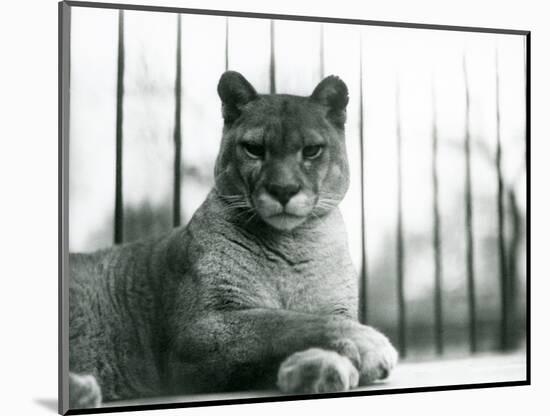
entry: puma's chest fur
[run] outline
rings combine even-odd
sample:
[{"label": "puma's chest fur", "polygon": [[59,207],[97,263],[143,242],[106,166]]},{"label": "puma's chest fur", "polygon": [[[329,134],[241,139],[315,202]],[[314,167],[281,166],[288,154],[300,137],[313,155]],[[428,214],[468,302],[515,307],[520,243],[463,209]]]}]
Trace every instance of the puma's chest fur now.
[{"label": "puma's chest fur", "polygon": [[[310,227],[283,234],[269,232],[269,228],[256,225],[247,230],[226,221],[220,210],[220,203],[213,192],[188,226],[187,236],[193,240],[187,247],[186,255],[190,272],[194,274],[195,286],[201,293],[201,307],[223,309],[261,307],[318,313],[344,313],[354,316],[356,309],[356,276],[349,255],[343,222],[337,210]],[[209,232],[204,234],[205,224],[209,224]]]}]

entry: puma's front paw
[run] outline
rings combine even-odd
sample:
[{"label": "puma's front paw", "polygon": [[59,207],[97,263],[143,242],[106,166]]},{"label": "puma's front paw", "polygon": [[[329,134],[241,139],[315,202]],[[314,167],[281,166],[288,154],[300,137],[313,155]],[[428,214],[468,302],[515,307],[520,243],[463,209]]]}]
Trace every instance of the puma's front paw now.
[{"label": "puma's front paw", "polygon": [[340,391],[348,390],[357,386],[359,379],[359,375],[357,370],[349,359],[335,352],[316,348],[312,348],[307,350],[295,353],[288,357],[281,365],[279,369],[277,384],[280,390],[285,393],[318,393]]},{"label": "puma's front paw", "polygon": [[101,390],[94,375],[78,375],[73,373],[69,373],[69,406],[71,409],[78,408],[91,408],[100,407],[102,399]]},{"label": "puma's front paw", "polygon": [[[358,325],[351,333],[349,337],[340,341],[346,348],[335,349],[342,355],[349,356],[348,350],[352,352],[350,358],[355,364],[355,359],[358,351],[360,357],[359,362],[360,384],[366,384],[378,380],[387,378],[391,371],[396,365],[398,358],[398,353],[386,336],[370,326]],[[356,350],[347,345],[349,343],[355,344]]]}]

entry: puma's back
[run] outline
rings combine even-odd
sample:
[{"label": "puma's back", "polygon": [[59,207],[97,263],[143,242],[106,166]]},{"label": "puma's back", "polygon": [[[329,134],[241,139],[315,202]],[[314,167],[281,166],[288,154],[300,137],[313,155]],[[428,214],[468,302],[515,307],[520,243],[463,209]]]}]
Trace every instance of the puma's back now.
[{"label": "puma's back", "polygon": [[156,288],[148,279],[149,256],[153,246],[152,242],[138,242],[90,254],[71,254],[69,258],[70,272],[69,309],[69,367],[71,372],[86,374],[91,373],[99,380],[103,391],[103,397],[109,399],[154,395],[160,393],[159,386],[160,378],[155,353],[158,327],[156,326],[158,307]]}]

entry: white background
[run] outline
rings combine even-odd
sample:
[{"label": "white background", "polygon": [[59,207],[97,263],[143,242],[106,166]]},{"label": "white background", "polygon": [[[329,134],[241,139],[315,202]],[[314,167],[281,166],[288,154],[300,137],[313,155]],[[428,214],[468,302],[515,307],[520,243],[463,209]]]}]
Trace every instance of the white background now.
[{"label": "white background", "polygon": [[[53,414],[52,404],[57,394],[57,77],[57,3],[52,0],[5,1],[0,14],[0,194],[0,233],[1,285],[0,295],[2,391],[1,414]],[[331,400],[246,405],[150,412],[146,414],[172,415],[181,414],[197,415],[216,414],[230,415],[328,413],[393,414],[403,412],[426,415],[497,414],[501,415],[544,414],[548,408],[548,375],[550,346],[548,332],[549,297],[548,266],[544,262],[548,244],[544,240],[548,235],[548,161],[549,151],[548,106],[550,65],[548,52],[550,37],[546,1],[496,1],[464,0],[451,2],[433,1],[394,1],[375,2],[344,0],[336,2],[278,0],[259,4],[251,0],[139,1],[145,4],[354,18],[532,30],[532,210],[532,386],[509,388],[377,396]]]}]

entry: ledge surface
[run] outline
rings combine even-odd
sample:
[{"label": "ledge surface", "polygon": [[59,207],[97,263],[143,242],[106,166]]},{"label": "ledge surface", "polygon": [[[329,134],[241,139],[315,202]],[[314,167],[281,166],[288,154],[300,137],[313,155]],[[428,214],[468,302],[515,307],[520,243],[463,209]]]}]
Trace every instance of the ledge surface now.
[{"label": "ledge surface", "polygon": [[[418,362],[403,362],[398,365],[387,380],[382,381],[366,386],[362,386],[352,391],[368,391],[394,389],[446,386],[459,386],[457,385],[525,381],[527,376],[526,354],[524,353],[488,355],[454,359],[446,359]],[[103,407],[145,405],[209,401],[274,397],[281,396],[281,393],[275,390],[263,390],[258,391],[234,392],[230,393],[204,394],[123,401],[105,403]]]}]

